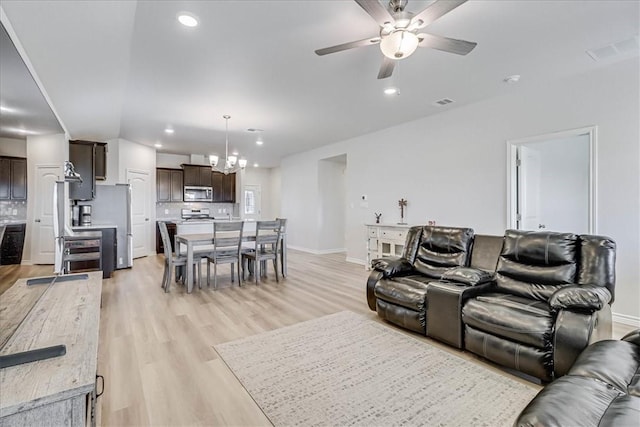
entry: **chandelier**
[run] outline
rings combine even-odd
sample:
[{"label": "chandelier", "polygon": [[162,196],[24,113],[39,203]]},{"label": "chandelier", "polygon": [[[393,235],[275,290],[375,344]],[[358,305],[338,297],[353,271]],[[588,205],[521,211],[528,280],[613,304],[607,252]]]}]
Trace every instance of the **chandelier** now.
[{"label": "chandelier", "polygon": [[238,159],[238,157],[234,155],[229,156],[228,149],[228,120],[232,117],[228,115],[224,115],[226,131],[225,132],[225,154],[224,163],[222,167],[218,167],[219,160],[220,160],[218,156],[214,155],[209,156],[211,166],[214,171],[220,172],[225,174],[225,175],[236,172],[240,170],[244,170],[247,164],[247,159]]}]

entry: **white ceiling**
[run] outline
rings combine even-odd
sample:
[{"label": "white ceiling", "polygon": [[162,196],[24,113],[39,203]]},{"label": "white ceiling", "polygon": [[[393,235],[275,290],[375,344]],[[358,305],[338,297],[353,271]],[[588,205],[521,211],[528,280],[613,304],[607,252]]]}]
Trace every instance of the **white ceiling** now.
[{"label": "white ceiling", "polygon": [[[429,26],[427,32],[477,42],[477,48],[465,57],[422,48],[396,68],[401,96],[387,97],[381,92],[387,82],[376,78],[382,55],[376,45],[319,57],[313,50],[377,35],[379,26],[354,1],[21,1],[3,0],[1,6],[63,123],[73,139],[107,140],[118,137],[148,145],[161,142],[163,152],[206,154],[224,152],[224,114],[230,114],[230,148],[262,166],[276,166],[283,156],[356,136],[527,87],[610,64],[592,60],[584,51],[634,37],[640,32],[639,1],[603,1],[471,0]],[[200,19],[198,28],[187,28],[175,21],[178,11],[190,11]],[[246,128],[264,128],[262,148],[255,145],[255,137]],[[410,0],[407,8],[417,13],[431,2]],[[511,74],[523,75],[518,85],[506,85],[502,79]],[[433,102],[446,96],[456,102],[446,107],[434,107]],[[175,129],[173,136],[163,133],[167,125]]]}]

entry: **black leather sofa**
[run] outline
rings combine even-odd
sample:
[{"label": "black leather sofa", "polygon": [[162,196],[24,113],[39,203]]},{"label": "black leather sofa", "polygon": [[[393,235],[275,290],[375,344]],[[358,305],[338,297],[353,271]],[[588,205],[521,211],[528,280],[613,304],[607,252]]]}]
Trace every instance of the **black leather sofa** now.
[{"label": "black leather sofa", "polygon": [[513,426],[518,427],[551,426],[591,426],[595,427],[632,426],[640,426],[640,329],[627,335],[621,340],[605,340],[590,345],[583,351],[567,374],[543,388],[521,413]]},{"label": "black leather sofa", "polygon": [[372,260],[372,270],[367,283],[367,299],[369,307],[390,322],[477,354],[496,363],[548,381],[565,374],[583,349],[593,342],[611,337],[611,305],[614,295],[615,271],[615,243],[607,237],[562,233],[507,230],[504,236],[475,236],[472,229],[424,226],[410,229],[402,256]]}]

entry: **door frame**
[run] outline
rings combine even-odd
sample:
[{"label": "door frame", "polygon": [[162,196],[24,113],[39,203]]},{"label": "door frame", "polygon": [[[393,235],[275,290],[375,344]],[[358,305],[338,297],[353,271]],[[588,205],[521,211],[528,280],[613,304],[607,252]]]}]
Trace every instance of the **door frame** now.
[{"label": "door frame", "polygon": [[[154,194],[151,189],[151,182],[152,176],[149,170],[130,168],[125,168],[125,182],[130,185],[130,173],[147,175],[147,180],[148,194],[151,195],[148,201],[146,209],[147,209],[148,219],[147,235],[145,241],[145,254],[139,257],[146,257],[153,253],[151,241],[152,236],[155,236],[155,213],[152,214],[155,202],[152,198]],[[133,258],[133,247],[132,245],[130,258]],[[133,222],[131,225],[131,233],[133,233]],[[151,226],[152,223],[154,227]]]},{"label": "door frame", "polygon": [[[34,170],[34,181],[33,192],[35,196],[33,198],[28,197],[34,201],[33,212],[31,219],[32,227],[30,231],[29,238],[30,251],[29,256],[29,264],[35,264],[48,265],[55,264],[55,241],[54,244],[54,249],[51,260],[42,258],[39,243],[42,237],[41,232],[42,220],[39,216],[39,209],[42,205],[43,201],[39,194],[39,190],[45,190],[41,188],[40,175],[40,170],[47,169],[57,169],[57,173],[58,181],[63,179],[64,174],[63,167],[59,164],[50,164],[36,164]],[[65,189],[64,198],[64,210],[65,214],[64,219],[69,218],[69,201],[67,192]],[[55,234],[50,237],[55,240]],[[66,221],[63,226],[68,225]],[[26,243],[26,234],[25,236],[25,245]],[[55,204],[55,200],[52,202]]]},{"label": "door frame", "polygon": [[523,138],[510,140],[506,140],[507,150],[507,154],[506,158],[507,162],[507,228],[513,229],[517,229],[518,224],[517,219],[517,203],[518,199],[517,190],[517,157],[518,147],[525,144],[533,142],[541,142],[549,140],[585,135],[589,135],[589,173],[588,206],[588,234],[597,234],[597,132],[597,125],[555,132]]}]

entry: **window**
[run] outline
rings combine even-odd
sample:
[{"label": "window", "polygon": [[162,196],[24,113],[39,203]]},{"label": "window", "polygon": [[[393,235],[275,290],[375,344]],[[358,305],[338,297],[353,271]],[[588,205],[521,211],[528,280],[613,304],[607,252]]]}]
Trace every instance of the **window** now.
[{"label": "window", "polygon": [[255,198],[255,196],[254,191],[250,190],[245,190],[245,212],[243,213],[251,215],[256,213]]}]

